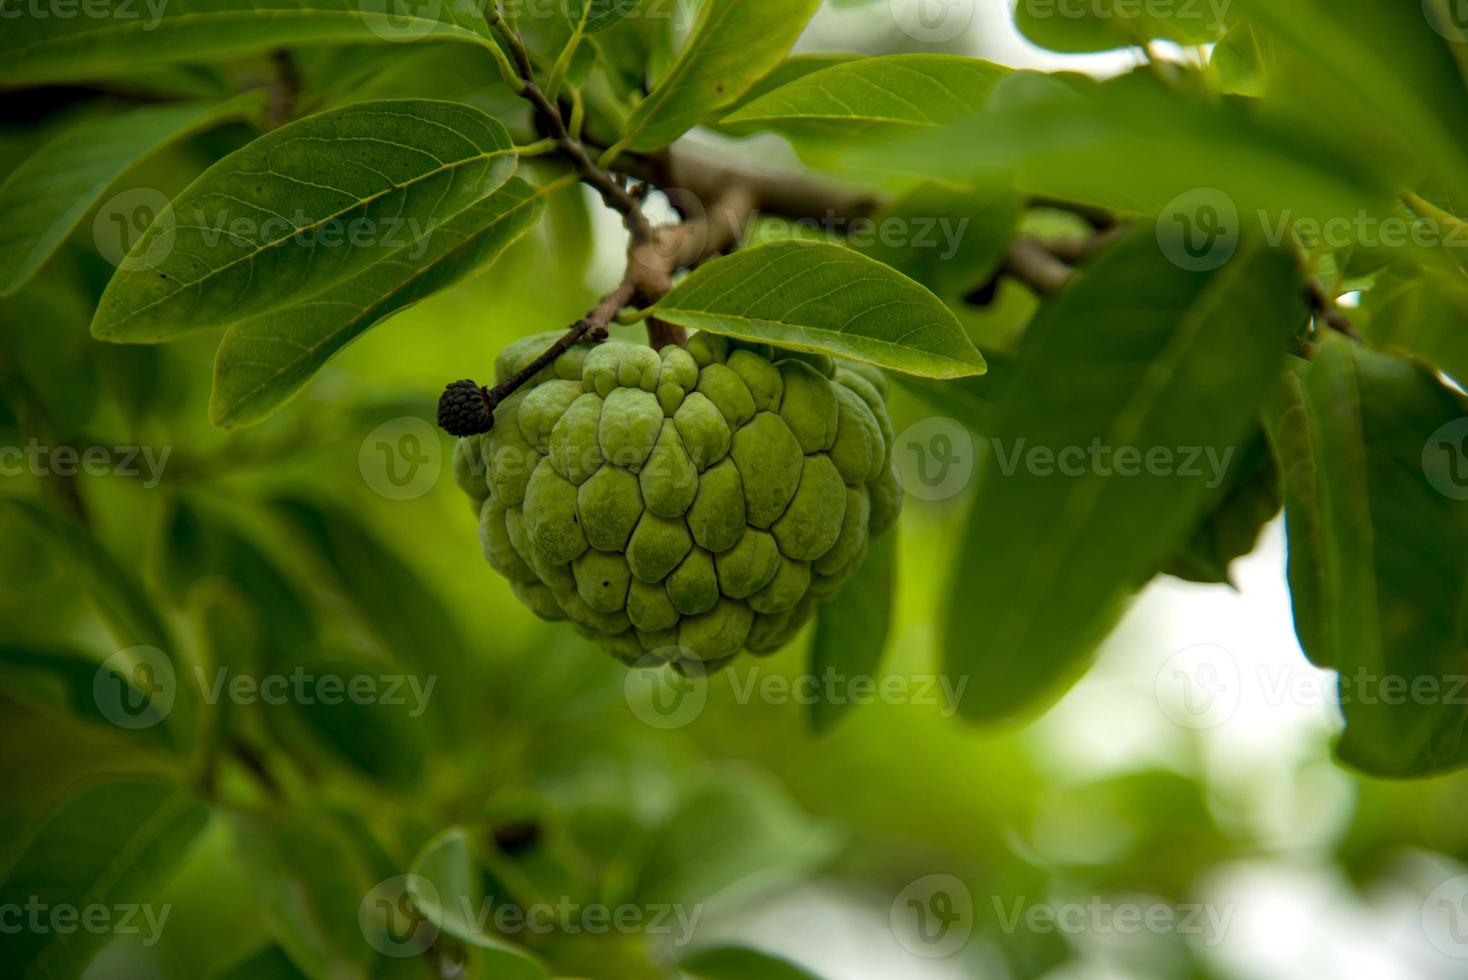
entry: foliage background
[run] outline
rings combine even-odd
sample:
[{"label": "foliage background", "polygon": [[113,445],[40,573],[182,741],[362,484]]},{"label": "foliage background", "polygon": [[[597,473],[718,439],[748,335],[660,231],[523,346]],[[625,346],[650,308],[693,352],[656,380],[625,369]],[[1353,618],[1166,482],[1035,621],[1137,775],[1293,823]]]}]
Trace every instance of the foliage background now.
[{"label": "foliage background", "polygon": [[[8,443],[169,447],[165,480],[151,489],[128,477],[83,478],[59,491],[49,478],[6,477],[5,497],[81,502],[114,567],[2,507],[4,706],[0,713],[0,837],[17,853],[30,825],[78,785],[103,777],[216,773],[214,814],[167,871],[155,899],[173,908],[158,946],[112,940],[88,976],[189,978],[216,974],[277,944],[290,946],[297,967],[261,960],[258,975],[285,975],[314,961],[323,976],[407,969],[371,954],[355,924],[363,887],[401,872],[442,827],[468,825],[485,847],[498,836],[497,875],[509,894],[708,904],[695,947],[735,941],[779,952],[827,977],[1453,977],[1462,969],[1424,939],[1424,899],[1468,860],[1468,782],[1459,775],[1398,784],[1360,778],[1330,760],[1338,719],[1325,696],[1250,700],[1220,727],[1198,732],[1172,722],[1156,686],[1172,653],[1202,643],[1223,645],[1246,666],[1308,676],[1290,630],[1278,528],[1235,570],[1239,590],[1161,580],[1150,587],[1108,644],[1095,671],[1042,719],[993,730],[963,726],[933,706],[876,704],[853,711],[832,735],[813,737],[800,704],[738,703],[726,680],[714,683],[706,710],[687,728],[655,731],[630,710],[624,669],[564,630],[537,623],[480,561],[473,520],[449,477],[446,439],[429,493],[404,502],[373,490],[373,434],[382,425],[425,416],[440,385],[520,336],[575,320],[617,277],[616,231],[584,191],[572,188],[551,206],[552,219],[484,274],[411,310],[334,360],[298,403],[256,430],[225,435],[206,421],[213,337],[160,347],[114,348],[89,339],[90,313],[111,272],[84,231],[25,292],[0,306],[0,421]],[[319,717],[297,704],[211,717],[223,762],[174,759],[146,733],[128,733],[77,710],[88,682],[35,657],[74,649],[83,663],[114,649],[98,607],[151,617],[198,663],[402,665],[441,676],[428,721],[378,716]],[[965,498],[934,503],[908,498],[889,672],[918,677],[938,670],[935,629]],[[1179,936],[1005,931],[996,903],[1062,903],[1084,897],[1234,906],[1233,925],[1216,947]],[[974,896],[974,939],[954,958],[915,959],[888,926],[892,905],[911,883],[934,873],[956,875]],[[661,976],[687,950],[616,934],[529,942],[558,976]],[[477,89],[464,53],[434,49],[340,85],[356,97]],[[235,125],[191,138],[126,176],[170,195],[250,131]],[[823,11],[805,46],[883,52],[909,46],[880,9]],[[10,105],[0,144],[3,170],[87,106]],[[1056,61],[1021,45],[989,20],[972,53],[1109,71],[1130,54]],[[892,409],[899,430],[933,414],[925,403],[899,392]],[[800,643],[763,667],[791,678],[804,669]],[[321,53],[321,59],[379,66],[377,48]],[[99,824],[127,807],[107,799],[85,814]],[[766,160],[787,151],[767,141],[739,151]]]}]

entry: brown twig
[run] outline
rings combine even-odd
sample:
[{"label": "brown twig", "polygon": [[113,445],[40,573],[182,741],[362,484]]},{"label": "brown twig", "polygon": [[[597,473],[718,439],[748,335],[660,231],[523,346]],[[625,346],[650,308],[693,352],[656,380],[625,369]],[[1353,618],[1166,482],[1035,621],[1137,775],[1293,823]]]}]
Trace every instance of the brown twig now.
[{"label": "brown twig", "polygon": [[1361,342],[1362,338],[1349,317],[1340,310],[1335,301],[1317,280],[1311,279],[1307,287],[1307,295],[1317,318],[1329,328],[1357,342]]},{"label": "brown twig", "polygon": [[582,143],[570,134],[560,107],[550,100],[538,84],[528,50],[519,34],[507,25],[498,9],[491,5],[485,16],[490,27],[507,47],[524,86],[519,94],[531,104],[544,131],[555,141],[557,149],[576,169],[582,181],[597,190],[607,205],[621,214],[634,240],[646,240],[653,232],[636,199],[593,160]]},{"label": "brown twig", "polygon": [[278,128],[293,118],[302,87],[301,74],[290,49],[280,48],[271,52],[271,62],[275,73],[268,86],[267,117],[272,127]]}]

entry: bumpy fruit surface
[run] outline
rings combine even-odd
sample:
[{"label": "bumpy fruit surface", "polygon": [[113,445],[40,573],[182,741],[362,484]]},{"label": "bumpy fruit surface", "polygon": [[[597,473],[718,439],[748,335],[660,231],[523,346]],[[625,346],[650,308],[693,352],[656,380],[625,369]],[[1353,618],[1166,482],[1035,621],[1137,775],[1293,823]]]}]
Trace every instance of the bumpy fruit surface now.
[{"label": "bumpy fruit surface", "polygon": [[[795,636],[819,602],[834,595],[865,559],[870,539],[895,522],[900,501],[892,468],[892,430],[884,402],[886,382],[878,370],[699,333],[683,348],[661,350],[618,340],[574,346],[495,410],[493,431],[459,441],[454,458],[454,476],[479,513],[482,552],[530,609],[546,620],[566,620],[628,664],[656,659],[688,667],[717,668],[741,652],[772,653]],[[499,382],[529,364],[556,336],[528,337],[502,352],[495,369]]]}]

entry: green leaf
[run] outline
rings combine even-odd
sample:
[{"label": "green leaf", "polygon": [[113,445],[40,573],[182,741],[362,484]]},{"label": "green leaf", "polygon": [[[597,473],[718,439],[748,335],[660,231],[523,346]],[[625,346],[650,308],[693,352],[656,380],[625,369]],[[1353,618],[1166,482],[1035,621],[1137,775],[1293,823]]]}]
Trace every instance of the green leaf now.
[{"label": "green leaf", "polygon": [[850,234],[854,237],[859,228],[867,235],[867,241],[850,243],[870,257],[923,284],[943,299],[958,300],[989,280],[999,269],[1022,216],[1023,202],[1007,183],[993,183],[969,189],[926,184],[880,210],[867,224],[853,225]]},{"label": "green leaf", "polygon": [[1278,371],[1290,337],[1305,319],[1302,293],[1292,258],[1247,238],[1231,261],[1213,273],[1184,271],[1167,260],[1150,231],[1137,233],[1103,253],[1066,291],[1046,305],[1027,333],[1000,406],[1000,416],[971,509],[945,617],[947,673],[968,683],[960,709],[972,719],[998,719],[1032,706],[1078,674],[1121,612],[1126,599],[1187,537],[1222,481]]},{"label": "green leaf", "polygon": [[[809,674],[821,679],[829,673],[847,679],[862,677],[875,679],[888,642],[895,593],[897,533],[895,527],[874,539],[867,557],[853,577],[831,601],[820,607],[810,654]],[[813,729],[820,734],[831,730],[853,704],[845,699],[832,702],[820,699],[812,701],[810,719]]]},{"label": "green leaf", "polygon": [[798,811],[779,786],[758,771],[727,767],[690,787],[655,834],[639,880],[637,901],[644,906],[657,903],[692,905],[719,900],[734,903],[750,899],[779,884],[803,878],[831,858],[839,846],[831,828]]},{"label": "green leaf", "polygon": [[444,225],[503,186],[516,169],[517,158],[508,133],[496,120],[469,106],[423,99],[354,104],[298,121],[268,133],[210,167],[141,236],[104,292],[92,327],[100,340],[141,343],[165,341],[195,330],[226,325],[311,300],[374,267],[421,257]]},{"label": "green leaf", "polygon": [[1273,37],[1262,33],[1249,23],[1240,23],[1231,28],[1214,48],[1210,57],[1210,66],[1216,74],[1224,91],[1257,98],[1266,96],[1278,69],[1279,53]]},{"label": "green leaf", "polygon": [[1283,57],[1272,93],[1291,107],[1291,120],[1308,139],[1336,130],[1354,133],[1371,154],[1393,158],[1401,183],[1420,177],[1423,166],[1463,192],[1468,190],[1468,132],[1462,125],[1468,106],[1463,69],[1454,56],[1465,36],[1460,26],[1442,20],[1434,30],[1434,16],[1446,17],[1450,3],[1434,0],[1423,3],[1381,3],[1376,0],[1304,0],[1284,4],[1268,0],[1240,0],[1241,13],[1263,34],[1276,40]]},{"label": "green leaf", "polygon": [[0,233],[0,296],[13,295],[41,268],[110,185],[137,162],[171,143],[217,123],[247,115],[264,105],[264,94],[255,91],[222,103],[149,106],[114,115],[92,117],[68,128],[30,155],[0,185],[0,213],[6,214],[6,226]]},{"label": "green leaf", "polygon": [[737,100],[759,79],[780,64],[819,5],[819,0],[706,0],[698,24],[669,73],[633,112],[620,145],[635,151],[655,150],[671,144],[705,117]]},{"label": "green leaf", "polygon": [[207,980],[308,980],[299,970],[279,946],[271,945],[225,967],[211,972]]},{"label": "green leaf", "polygon": [[293,702],[283,710],[270,712],[266,718],[283,743],[324,754],[327,765],[360,775],[388,789],[410,790],[423,784],[429,766],[430,750],[425,721],[436,697],[443,696],[434,677],[406,676],[402,670],[366,657],[316,655],[309,651],[290,651],[278,667],[289,676],[296,676],[297,669],[317,683],[330,683],[339,692],[350,692],[365,679],[373,683],[371,696],[316,697]]},{"label": "green leaf", "polygon": [[485,932],[474,917],[485,910],[484,869],[465,830],[456,826],[444,831],[426,843],[413,860],[408,881],[409,891],[417,908],[437,929],[480,950],[494,976],[509,980],[544,980],[549,975],[526,952]]},{"label": "green leaf", "polygon": [[1468,439],[1468,403],[1417,362],[1370,351],[1331,334],[1320,347],[1312,363],[1287,377],[1284,395],[1270,422],[1285,475],[1287,528],[1297,632],[1311,661],[1339,671],[1341,705],[1348,724],[1336,750],[1345,762],[1377,777],[1422,776],[1458,767],[1468,761],[1467,713],[1459,696],[1468,641],[1468,483],[1464,462]]},{"label": "green leaf", "polygon": [[568,17],[573,24],[580,23],[585,16],[584,30],[588,35],[607,30],[635,12],[642,0],[569,0]]},{"label": "green leaf", "polygon": [[360,856],[347,845],[342,830],[323,816],[302,810],[284,814],[236,814],[228,820],[241,860],[255,888],[258,905],[271,935],[300,971],[313,978],[364,977],[373,952],[364,940],[359,911],[374,886]]},{"label": "green leaf", "polygon": [[793,349],[834,355],[917,376],[949,378],[983,374],[986,364],[948,308],[927,289],[885,265],[838,245],[792,240],[746,249],[709,263],[694,272],[656,306],[656,317],[683,326]]},{"label": "green leaf", "polygon": [[[61,647],[46,647],[0,644],[0,687],[10,695],[29,701],[39,700],[71,718],[84,723],[137,734],[145,739],[163,739],[167,730],[159,725],[163,718],[147,692],[136,685],[134,676],[99,664],[99,658],[85,651]],[[101,707],[95,692],[102,671],[110,675],[106,682],[127,687],[126,703],[145,706],[133,714],[138,723],[136,728],[120,729]]]},{"label": "green leaf", "polygon": [[1302,132],[1298,124],[1271,119],[1246,100],[1217,98],[1200,91],[1200,78],[1187,75],[1175,89],[1164,85],[1144,70],[1094,85],[1018,71],[1000,82],[982,112],[950,126],[848,149],[847,156],[870,167],[938,180],[965,181],[978,177],[1009,178],[1021,192],[1153,215],[1181,196],[1206,190],[1222,192],[1238,214],[1231,223],[1271,227],[1284,215],[1292,218],[1354,216],[1362,207],[1377,207],[1395,194],[1393,182],[1382,173],[1380,161],[1335,135]]},{"label": "green leaf", "polygon": [[1072,5],[1063,0],[1026,0],[1015,8],[1016,23],[1022,34],[1035,44],[1053,51],[1075,54],[1106,51],[1124,47],[1143,46],[1154,40],[1164,40],[1187,46],[1206,44],[1218,40],[1229,24],[1219,12],[1228,10],[1227,4],[1200,2],[1168,4],[1138,4],[1123,0],[1102,0]]},{"label": "green leaf", "polygon": [[403,7],[381,0],[174,0],[163,3],[141,3],[105,0],[103,16],[7,16],[5,29],[0,34],[0,62],[6,65],[4,85],[21,86],[90,80],[155,67],[166,62],[203,61],[259,51],[278,45],[298,45],[311,42],[404,41],[419,39],[454,39],[488,45],[492,43],[478,3],[451,0],[421,8]]},{"label": "green leaf", "polygon": [[545,193],[515,178],[508,185],[436,228],[413,246],[300,304],[239,322],[228,330],[217,352],[210,416],[215,425],[228,429],[253,425],[265,420],[299,392],[329,359],[368,330],[416,302],[459,281],[492,262],[536,224],[544,210]]},{"label": "green leaf", "polygon": [[[430,677],[466,679],[474,674],[461,657],[466,644],[455,624],[453,612],[424,582],[424,577],[387,546],[352,513],[333,505],[318,505],[298,498],[276,501],[274,511],[282,517],[300,546],[312,552],[343,599],[404,668],[413,670],[425,685]],[[475,695],[462,684],[445,684],[434,693],[430,715],[439,717],[443,703],[462,712]]]},{"label": "green leaf", "polygon": [[678,961],[678,968],[685,976],[699,980],[817,980],[816,975],[784,959],[746,947],[724,946],[700,950]]},{"label": "green leaf", "polygon": [[[0,886],[0,906],[20,909],[37,902],[48,908],[70,906],[81,914],[94,905],[111,909],[148,902],[201,834],[209,820],[209,809],[185,789],[164,782],[130,780],[93,784],[78,791],[39,824],[19,846],[16,858]],[[58,978],[78,977],[109,936],[94,929],[8,929],[0,930],[0,959],[10,976]]]},{"label": "green leaf", "polygon": [[1011,70],[979,59],[933,54],[899,54],[850,61],[807,74],[748,103],[722,120],[725,125],[751,125],[783,132],[810,133],[835,138],[870,138],[894,131],[928,128],[967,117],[982,107],[997,83]]},{"label": "green leaf", "polygon": [[1279,514],[1283,502],[1280,476],[1261,429],[1249,442],[1230,472],[1221,498],[1199,523],[1185,545],[1161,568],[1164,573],[1192,582],[1210,584],[1231,584],[1229,568],[1235,560],[1253,552],[1264,527]]},{"label": "green leaf", "polygon": [[53,554],[61,558],[76,581],[91,597],[99,615],[120,646],[144,645],[170,650],[171,646],[168,631],[137,577],[113,557],[84,526],[32,501],[16,498],[0,499],[0,508],[7,508],[24,520],[46,541]]},{"label": "green leaf", "polygon": [[1430,268],[1415,268],[1410,270],[1389,271],[1363,296],[1362,308],[1369,315],[1361,318],[1360,331],[1373,347],[1384,351],[1412,355],[1431,364],[1461,382],[1468,380],[1468,332],[1462,328],[1468,313],[1468,286],[1458,274]]}]

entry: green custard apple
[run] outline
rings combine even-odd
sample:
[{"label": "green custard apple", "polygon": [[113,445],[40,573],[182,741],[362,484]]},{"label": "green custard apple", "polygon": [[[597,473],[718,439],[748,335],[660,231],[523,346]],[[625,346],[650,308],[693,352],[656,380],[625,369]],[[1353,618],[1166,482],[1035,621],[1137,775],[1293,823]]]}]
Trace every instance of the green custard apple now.
[{"label": "green custard apple", "polygon": [[[743,651],[771,654],[795,636],[819,602],[834,595],[864,560],[870,539],[894,523],[902,500],[892,464],[892,431],[885,404],[886,380],[877,369],[702,333],[694,335],[687,346],[661,350],[618,340],[574,346],[495,409],[492,432],[459,440],[453,459],[453,473],[479,514],[482,551],[524,604],[545,620],[566,620],[626,663],[666,662],[710,671]],[[495,368],[500,383],[531,363],[556,337],[529,337],[503,351]]]}]

